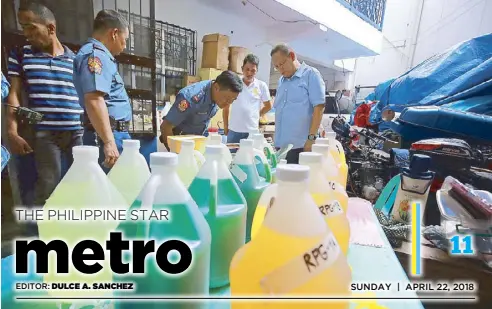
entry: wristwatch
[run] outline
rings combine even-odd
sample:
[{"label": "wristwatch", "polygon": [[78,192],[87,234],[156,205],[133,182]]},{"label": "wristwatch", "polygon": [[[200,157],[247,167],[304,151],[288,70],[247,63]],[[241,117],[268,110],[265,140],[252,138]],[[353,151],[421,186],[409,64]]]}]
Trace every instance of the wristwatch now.
[{"label": "wristwatch", "polygon": [[313,141],[315,141],[317,137],[317,136],[313,134],[309,134],[308,136],[308,140]]}]

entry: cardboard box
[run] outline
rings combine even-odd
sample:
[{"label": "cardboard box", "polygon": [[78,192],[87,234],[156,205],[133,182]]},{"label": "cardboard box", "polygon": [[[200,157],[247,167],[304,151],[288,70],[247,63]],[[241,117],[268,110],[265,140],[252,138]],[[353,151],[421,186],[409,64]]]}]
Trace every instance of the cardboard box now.
[{"label": "cardboard box", "polygon": [[202,40],[203,46],[201,65],[202,68],[212,68],[222,70],[228,70],[229,54],[229,37],[225,35],[217,34],[208,34],[204,36]]},{"label": "cardboard box", "polygon": [[203,81],[208,80],[213,80],[217,78],[223,71],[217,69],[209,68],[201,68],[198,70],[198,74],[199,78]]},{"label": "cardboard box", "polygon": [[188,75],[188,74],[184,76],[183,83],[183,87],[185,87],[195,83],[201,81],[200,77],[198,76]]},{"label": "cardboard box", "polygon": [[250,53],[249,50],[243,47],[236,46],[233,46],[229,47],[229,70],[230,70],[239,74],[242,74],[242,69],[244,58]]}]

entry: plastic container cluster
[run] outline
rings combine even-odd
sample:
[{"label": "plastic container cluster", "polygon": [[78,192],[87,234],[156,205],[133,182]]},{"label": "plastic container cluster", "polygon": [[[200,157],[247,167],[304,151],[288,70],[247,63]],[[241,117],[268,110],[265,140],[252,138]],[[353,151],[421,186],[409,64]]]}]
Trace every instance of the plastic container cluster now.
[{"label": "plastic container cluster", "polygon": [[[277,163],[275,152],[260,133],[254,133],[247,139],[243,139],[234,158],[219,136],[212,134],[208,137],[203,155],[196,150],[193,139],[180,140],[180,154],[163,152],[152,153],[150,157],[150,172],[144,158],[140,154],[138,141],[125,140],[123,153],[107,177],[98,164],[98,149],[90,146],[73,147],[74,163],[46,204],[48,208],[115,207],[130,211],[142,209],[158,211],[168,210],[168,220],[112,221],[97,221],[77,226],[68,222],[54,222],[55,226],[40,227],[41,238],[59,238],[60,227],[74,242],[82,238],[105,242],[110,231],[119,230],[129,239],[155,240],[157,244],[176,238],[187,243],[193,254],[192,265],[184,273],[177,275],[167,274],[158,269],[154,256],[148,256],[146,275],[114,275],[106,272],[89,281],[132,281],[136,283],[136,291],[125,291],[125,295],[203,296],[230,285],[232,296],[273,296],[277,295],[302,296],[348,296],[351,273],[346,257],[350,235],[349,225],[346,216],[348,197],[345,191],[344,159],[333,140],[321,139],[314,145],[312,152],[300,153],[300,164]],[[248,302],[232,301],[232,308],[266,307],[285,308],[299,306],[299,302]],[[209,308],[206,301],[166,302],[166,308]],[[162,308],[158,301],[140,302],[133,303],[125,302],[115,304],[115,308]],[[324,303],[306,301],[302,305],[309,308],[348,308],[348,302]],[[68,297],[95,296],[92,291],[70,291]],[[75,274],[69,279],[84,283],[89,278]],[[57,281],[54,274],[47,274],[46,281]],[[97,296],[109,293],[101,291]]]}]

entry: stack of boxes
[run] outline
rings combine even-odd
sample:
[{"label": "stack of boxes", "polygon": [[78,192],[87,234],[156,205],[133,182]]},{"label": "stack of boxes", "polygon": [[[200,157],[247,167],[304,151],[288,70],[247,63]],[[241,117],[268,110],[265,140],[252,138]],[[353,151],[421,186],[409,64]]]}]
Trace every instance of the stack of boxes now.
[{"label": "stack of boxes", "polygon": [[[215,80],[224,70],[230,70],[242,75],[242,63],[244,59],[249,52],[246,48],[235,46],[229,46],[229,36],[217,33],[205,35],[202,39],[203,47],[202,53],[201,66],[198,70],[198,76],[187,76],[185,79],[185,86],[189,85],[196,82],[206,80]],[[221,108],[212,119],[209,126],[217,128],[219,124],[221,128],[223,127],[222,122],[223,121]]]}]

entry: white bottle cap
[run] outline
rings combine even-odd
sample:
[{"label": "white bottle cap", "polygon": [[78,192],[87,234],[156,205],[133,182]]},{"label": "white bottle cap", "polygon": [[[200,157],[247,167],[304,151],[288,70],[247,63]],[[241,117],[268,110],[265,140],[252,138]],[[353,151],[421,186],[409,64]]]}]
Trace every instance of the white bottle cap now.
[{"label": "white bottle cap", "polygon": [[276,173],[276,177],[279,181],[294,182],[301,182],[307,180],[309,177],[309,168],[310,167],[296,164],[287,164],[283,165],[277,166]]},{"label": "white bottle cap", "polygon": [[262,140],[264,139],[264,135],[260,133],[256,133],[258,134],[253,134],[253,140]]},{"label": "white bottle cap", "polygon": [[218,134],[210,134],[209,136],[211,141],[220,142],[221,144],[222,140],[222,136]]},{"label": "white bottle cap", "polygon": [[174,153],[170,152],[155,152],[150,154],[150,165],[153,166],[176,166],[178,163],[178,155]]},{"label": "white bottle cap", "polygon": [[194,140],[188,139],[183,139],[182,141],[181,139],[181,144],[182,146],[187,145],[185,146],[190,146],[194,147],[195,145],[195,144]]},{"label": "white bottle cap", "polygon": [[89,159],[96,160],[99,158],[99,148],[95,146],[79,145],[81,146],[74,146],[72,149],[72,154],[74,158],[85,158]]},{"label": "white bottle cap", "polygon": [[285,159],[281,159],[279,162],[279,164],[287,164],[287,160]]},{"label": "white bottle cap", "polygon": [[331,148],[327,145],[321,144],[315,144],[313,145],[312,146],[312,152],[324,154],[328,152],[330,149]]},{"label": "white bottle cap", "polygon": [[253,145],[254,141],[251,139],[241,139],[240,142],[240,147],[253,147]]},{"label": "white bottle cap", "polygon": [[336,139],[336,134],[337,133],[333,132],[329,131],[331,132],[325,132],[326,137],[330,139]]},{"label": "white bottle cap", "polygon": [[322,163],[323,155],[319,153],[315,152],[301,152],[299,156],[299,164],[303,165],[307,165],[312,164]]},{"label": "white bottle cap", "polygon": [[249,129],[249,134],[254,134],[259,133],[259,129],[251,129],[250,131]]},{"label": "white bottle cap", "polygon": [[139,140],[127,139],[125,140],[123,140],[123,148],[140,148],[140,142]]},{"label": "white bottle cap", "polygon": [[316,144],[326,145],[330,145],[330,139],[328,138],[319,138],[317,139],[316,140]]},{"label": "white bottle cap", "polygon": [[207,145],[205,148],[205,155],[221,155],[223,150],[223,147],[219,145]]}]

